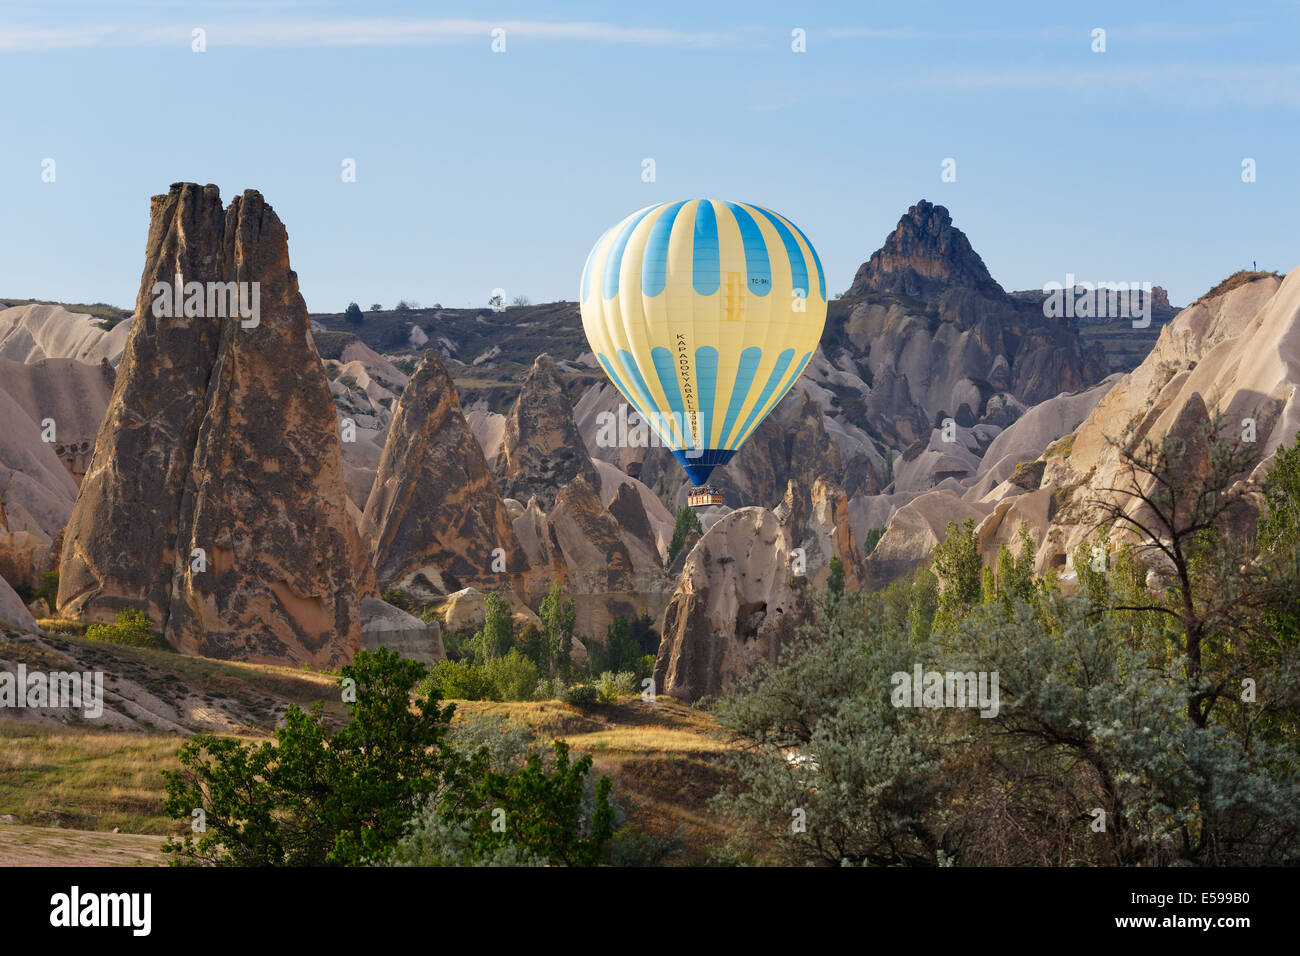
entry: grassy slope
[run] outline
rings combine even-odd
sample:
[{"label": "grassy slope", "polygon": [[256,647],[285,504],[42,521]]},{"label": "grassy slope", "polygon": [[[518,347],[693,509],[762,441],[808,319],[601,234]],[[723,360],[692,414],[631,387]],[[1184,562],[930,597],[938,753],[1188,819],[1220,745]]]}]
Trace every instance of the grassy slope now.
[{"label": "grassy slope", "polygon": [[[112,730],[83,721],[67,724],[0,719],[0,815],[15,815],[22,826],[0,825],[0,865],[84,862],[143,863],[162,862],[155,851],[159,835],[181,832],[183,825],[162,815],[163,770],[176,767],[175,751],[184,736],[147,730]],[[613,777],[615,794],[633,824],[664,836],[683,828],[683,852],[672,862],[699,862],[721,836],[706,803],[727,778],[723,759],[729,744],[711,716],[665,697],[650,705],[633,695],[616,704],[580,708],[561,702],[457,702],[458,714],[501,713],[532,729],[540,745],[562,736],[579,752],[592,753],[596,773]],[[168,652],[118,647],[69,636],[45,637],[38,646],[15,634],[0,640],[0,659],[22,658],[30,665],[58,669],[71,661],[128,677],[161,697],[176,698],[199,689],[221,707],[248,718],[239,728],[246,739],[265,739],[288,702],[305,707],[331,693],[332,677],[280,668],[186,657]],[[328,712],[341,717],[342,704],[329,703]]]}]

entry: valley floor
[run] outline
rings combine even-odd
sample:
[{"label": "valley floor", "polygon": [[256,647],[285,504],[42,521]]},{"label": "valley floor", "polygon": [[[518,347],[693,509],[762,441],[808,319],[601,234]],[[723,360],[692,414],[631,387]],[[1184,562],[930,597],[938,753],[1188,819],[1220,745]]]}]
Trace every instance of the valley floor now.
[{"label": "valley floor", "polygon": [[[121,648],[64,636],[39,638],[11,634],[0,659],[51,658],[46,665],[96,666],[132,678],[118,681],[111,702],[119,714],[135,716],[131,726],[110,727],[29,719],[0,721],[0,818],[13,817],[19,822],[0,825],[0,865],[148,865],[166,862],[158,851],[164,835],[181,833],[184,825],[162,814],[163,770],[178,767],[174,752],[189,733],[234,728],[245,740],[265,739],[289,702],[305,707],[334,693],[332,679],[324,675],[190,658],[166,652]],[[657,836],[679,835],[681,848],[668,864],[702,863],[724,834],[708,812],[708,801],[728,779],[727,738],[710,714],[663,696],[652,704],[630,695],[616,704],[579,707],[562,702],[457,702],[457,715],[500,714],[529,728],[541,748],[562,737],[578,752],[593,755],[595,775],[608,775],[629,823]]]}]

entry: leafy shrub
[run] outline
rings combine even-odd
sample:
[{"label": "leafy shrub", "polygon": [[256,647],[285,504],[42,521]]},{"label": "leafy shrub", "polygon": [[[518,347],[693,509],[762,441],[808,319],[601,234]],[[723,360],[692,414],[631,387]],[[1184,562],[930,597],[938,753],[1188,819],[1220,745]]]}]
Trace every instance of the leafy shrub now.
[{"label": "leafy shrub", "polygon": [[568,689],[564,695],[565,702],[579,707],[591,706],[598,702],[599,692],[595,686],[583,684]]},{"label": "leafy shrub", "polygon": [[493,699],[514,701],[530,699],[536,687],[539,672],[536,665],[520,655],[518,651],[512,648],[505,656],[489,659],[483,666],[484,674],[493,691]]},{"label": "leafy shrub", "polygon": [[468,659],[442,661],[434,665],[428,676],[420,685],[419,692],[433,695],[441,699],[512,701],[533,699],[537,689],[539,673],[537,666],[521,656],[517,650],[511,649],[505,656],[491,657],[480,664]]},{"label": "leafy shrub", "polygon": [[560,700],[564,699],[568,688],[563,679],[558,677],[552,678],[543,677],[538,682],[534,696],[534,700]]},{"label": "leafy shrub", "polygon": [[410,693],[426,668],[384,649],[372,653],[360,651],[341,674],[356,681],[356,700],[349,703],[350,723],[334,732],[317,705],[311,714],[291,705],[272,742],[249,744],[231,736],[201,735],[186,740],[177,751],[181,769],[166,772],[165,812],[189,824],[194,808],[204,810],[206,829],[201,836],[167,841],[163,851],[175,854],[174,864],[305,866],[354,865],[388,857],[410,819],[432,793],[470,786],[461,775],[467,764],[443,740],[454,709],[426,699],[411,705]]},{"label": "leafy shrub", "polygon": [[86,638],[128,646],[167,650],[168,646],[160,634],[152,629],[152,622],[145,613],[137,609],[126,609],[119,611],[115,624],[92,624],[86,630]]},{"label": "leafy shrub", "polygon": [[692,531],[701,534],[703,533],[702,527],[696,514],[689,506],[682,506],[676,513],[673,532],[668,551],[668,564],[672,563],[684,545],[687,538]]},{"label": "leafy shrub", "polygon": [[451,725],[447,735],[448,742],[458,751],[466,755],[478,754],[481,750],[486,756],[488,769],[500,772],[507,772],[523,767],[534,742],[534,735],[528,727],[514,722],[502,714],[468,714]]},{"label": "leafy shrub", "polygon": [[414,606],[406,592],[398,588],[390,587],[383,590],[381,594],[381,599],[392,606],[409,613],[415,613]]},{"label": "leafy shrub", "polygon": [[606,857],[610,865],[624,867],[645,867],[661,865],[666,858],[681,851],[683,843],[684,827],[679,826],[675,833],[660,836],[627,824],[614,833],[606,849]]},{"label": "leafy shrub", "polygon": [[617,703],[620,697],[634,693],[637,686],[636,675],[629,671],[623,671],[616,674],[607,670],[601,674],[596,684],[598,702],[610,704]]},{"label": "leafy shrub", "polygon": [[433,698],[444,699],[479,700],[491,699],[491,683],[481,667],[468,660],[459,661],[445,660],[434,665],[425,681],[421,683],[419,691]]},{"label": "leafy shrub", "polygon": [[546,763],[540,753],[529,753],[524,766],[507,772],[487,770],[482,779],[454,802],[445,801],[439,806],[430,799],[413,819],[387,862],[397,865],[454,866],[597,865],[612,834],[615,814],[610,798],[612,786],[608,777],[602,777],[592,785],[588,777],[593,760],[588,754],[571,763],[568,744],[556,740],[553,759]]}]

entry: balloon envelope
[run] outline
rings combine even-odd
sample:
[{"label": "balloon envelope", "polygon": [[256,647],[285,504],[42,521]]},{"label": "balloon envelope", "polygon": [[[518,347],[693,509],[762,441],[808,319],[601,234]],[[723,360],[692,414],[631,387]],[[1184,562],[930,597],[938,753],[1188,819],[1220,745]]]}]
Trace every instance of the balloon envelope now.
[{"label": "balloon envelope", "polygon": [[751,204],[700,199],[654,204],[630,215],[609,229],[593,247],[582,273],[580,299],[584,331],[600,365],[613,384],[681,462],[695,485],[704,485],[712,469],[726,463],[794,383],[812,357],[822,334],[827,311],[824,271],[814,248],[797,226],[773,212]]}]

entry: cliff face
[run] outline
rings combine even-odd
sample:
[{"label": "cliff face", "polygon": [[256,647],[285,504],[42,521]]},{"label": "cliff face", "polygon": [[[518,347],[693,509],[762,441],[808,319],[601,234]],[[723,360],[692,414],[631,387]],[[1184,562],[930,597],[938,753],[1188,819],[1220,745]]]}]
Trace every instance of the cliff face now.
[{"label": "cliff face", "polygon": [[526,502],[535,494],[544,509],[549,510],[554,503],[558,489],[576,477],[581,477],[593,488],[599,487],[599,479],[574,420],[573,413],[554,364],[548,355],[542,354],[535,361],[506,420],[502,451],[494,464],[502,496]]},{"label": "cliff face", "polygon": [[1041,485],[1057,489],[1061,507],[1039,544],[1038,568],[1063,565],[1092,530],[1100,500],[1125,501],[1121,496],[1098,490],[1125,486],[1126,473],[1116,446],[1127,432],[1157,444],[1168,435],[1183,440],[1183,474],[1190,476],[1206,466],[1206,451],[1198,442],[1208,421],[1220,414],[1226,434],[1243,441],[1248,421],[1257,455],[1251,475],[1262,477],[1279,445],[1292,445],[1300,428],[1300,410],[1296,383],[1300,381],[1300,270],[1296,269],[1282,281],[1268,275],[1188,307],[1163,329],[1155,349],[1139,366],[1110,389],[1078,428],[1069,453],[1048,456]]},{"label": "cliff face", "polygon": [[182,495],[191,470],[222,329],[220,323],[183,316],[155,316],[152,289],[156,282],[173,283],[178,273],[187,281],[221,281],[224,276],[224,212],[217,187],[178,183],[166,196],[153,197],[144,271],[135,310],[106,417],[65,531],[58,603],[60,612],[75,618],[109,620],[122,608],[139,608],[160,624],[169,614]]},{"label": "cliff face", "polygon": [[[223,264],[224,280],[260,286],[260,323],[247,329],[237,316],[224,319],[189,482],[181,503],[178,551],[166,637],[177,648],[213,657],[335,666],[350,659],[360,643],[360,598],[375,591],[356,529],[348,514],[339,435],[332,396],[311,336],[306,307],[289,263],[286,229],[259,193],[248,191],[233,200],[225,216]],[[208,569],[197,572],[188,556],[201,547],[212,561]]]},{"label": "cliff face", "polygon": [[[126,606],[145,610],[177,649],[216,657],[333,667],[350,659],[360,643],[360,600],[375,589],[361,543],[348,513],[335,411],[288,256],[287,233],[271,207],[254,191],[247,191],[223,210],[217,187],[179,183],[153,201],[145,271],[110,404],[64,537],[58,608],[67,616],[104,621]],[[206,289],[197,307],[172,316],[155,307],[155,283],[175,284],[177,275]],[[248,306],[257,295],[256,315],[212,314],[212,284],[240,283]]]},{"label": "cliff face", "polygon": [[963,232],[953,226],[947,208],[922,200],[908,210],[878,250],[858,269],[848,295],[857,296],[873,291],[894,293],[929,302],[938,302],[956,288],[994,301],[1004,292],[1002,288],[993,278]]},{"label": "cliff face", "polygon": [[[521,575],[529,568],[488,464],[462,413],[457,392],[437,352],[429,350],[405,388],[390,427],[377,475],[366,504],[363,530],[372,541],[375,566],[379,581],[440,593],[459,590],[444,579],[448,573],[462,584],[490,590]],[[501,560],[492,552],[499,547]]]},{"label": "cliff face", "polygon": [[861,522],[887,528],[866,564],[867,584],[877,588],[929,559],[935,545],[945,537],[947,522],[974,519],[984,561],[995,560],[1000,543],[1014,547],[1021,527],[1027,528],[1036,546],[1036,569],[1041,575],[1053,567],[1068,577],[1075,550],[1094,536],[1109,507],[1134,506],[1128,495],[1113,489],[1129,487],[1129,475],[1118,448],[1133,437],[1157,443],[1170,436],[1182,443],[1181,476],[1187,481],[1207,467],[1205,428],[1216,415],[1222,416],[1226,435],[1245,435],[1249,420],[1256,461],[1240,478],[1262,476],[1279,445],[1293,443],[1300,428],[1300,413],[1295,382],[1300,381],[1300,273],[1298,269],[1282,281],[1270,275],[1253,279],[1184,309],[1162,329],[1154,349],[1130,374],[1114,376],[1082,393],[1061,396],[1035,406],[993,440],[973,477],[912,498],[882,522],[877,514]]},{"label": "cliff face", "polygon": [[1041,303],[1012,297],[995,281],[945,208],[923,201],[910,208],[880,249],[860,268],[848,293],[830,312],[831,333],[822,345],[833,361],[846,349],[855,354],[873,388],[868,404],[872,420],[893,447],[903,447],[923,437],[922,431],[947,416],[968,427],[992,419],[989,402],[1004,406],[1006,394],[1029,406],[1066,391],[1076,391],[1102,380],[1109,371],[1102,349],[1085,347],[1074,326],[1044,316]]},{"label": "cliff face", "polygon": [[794,588],[790,562],[792,544],[778,517],[763,509],[750,507],[731,512],[716,522],[692,549],[685,562],[680,581],[665,612],[662,636],[654,673],[655,684],[659,691],[690,702],[719,693],[733,680],[751,671],[760,661],[775,663],[781,647],[793,637],[797,624],[809,611],[803,590]]}]

